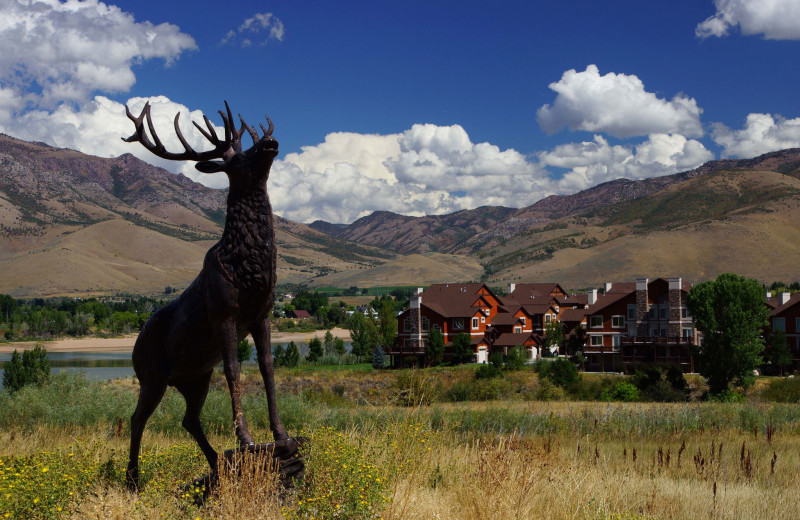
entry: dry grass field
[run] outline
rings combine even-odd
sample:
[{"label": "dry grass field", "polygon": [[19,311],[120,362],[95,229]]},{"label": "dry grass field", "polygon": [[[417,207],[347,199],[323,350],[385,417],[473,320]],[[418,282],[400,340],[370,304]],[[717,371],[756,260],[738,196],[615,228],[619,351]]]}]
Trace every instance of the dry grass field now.
[{"label": "dry grass field", "polygon": [[[171,390],[147,427],[141,461],[143,490],[137,495],[126,491],[123,478],[128,439],[126,418],[134,404],[136,385],[128,382],[98,383],[64,377],[43,388],[27,388],[12,396],[0,393],[0,518],[269,519],[289,518],[480,519],[800,519],[796,497],[800,477],[800,413],[796,406],[771,403],[630,403],[511,401],[472,403],[437,403],[424,407],[375,406],[336,390],[337,385],[369,380],[374,375],[391,389],[393,374],[362,371],[343,378],[332,371],[281,372],[281,414],[291,434],[310,436],[307,479],[288,492],[281,489],[272,472],[246,466],[240,475],[222,474],[218,489],[201,505],[194,500],[203,491],[181,487],[208,472],[199,450],[181,428],[182,400]],[[212,444],[221,450],[235,446],[229,427],[229,404],[225,390],[215,384],[203,413]],[[245,387],[245,412],[258,439],[268,438],[262,392],[249,375]],[[314,384],[288,394],[287,379],[308,379]]]}]

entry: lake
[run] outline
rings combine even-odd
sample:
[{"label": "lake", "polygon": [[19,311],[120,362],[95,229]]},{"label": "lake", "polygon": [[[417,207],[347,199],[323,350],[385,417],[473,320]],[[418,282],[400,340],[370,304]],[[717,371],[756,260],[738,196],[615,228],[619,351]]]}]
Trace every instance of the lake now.
[{"label": "lake", "polygon": [[[51,368],[51,373],[54,374],[63,371],[84,372],[90,379],[106,380],[130,377],[134,376],[130,352],[62,352],[48,352],[48,358]],[[12,353],[0,353],[0,388],[3,388],[2,379],[4,365],[10,360]],[[255,347],[253,351],[250,362],[255,362]],[[351,345],[348,341],[346,348],[349,353]],[[289,343],[284,343],[282,347],[287,348]],[[303,349],[307,345],[297,345]],[[274,349],[279,344],[273,344]]]}]

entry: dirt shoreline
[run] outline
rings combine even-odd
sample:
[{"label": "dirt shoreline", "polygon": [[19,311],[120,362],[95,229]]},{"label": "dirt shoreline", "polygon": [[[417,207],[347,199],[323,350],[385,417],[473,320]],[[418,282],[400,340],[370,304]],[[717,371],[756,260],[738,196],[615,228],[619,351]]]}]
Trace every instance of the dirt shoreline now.
[{"label": "dirt shoreline", "polygon": [[[47,350],[51,352],[131,352],[138,334],[131,334],[120,337],[110,338],[97,338],[93,337],[79,338],[66,338],[50,341],[13,342],[0,344],[0,354],[11,353],[15,350],[21,351],[32,349],[39,343]],[[273,332],[271,339],[273,344],[294,341],[299,344],[304,343],[315,337],[322,339],[325,335],[325,330],[299,333]],[[335,328],[330,331],[334,337],[341,338],[347,341],[351,340],[349,330],[341,328]]]}]

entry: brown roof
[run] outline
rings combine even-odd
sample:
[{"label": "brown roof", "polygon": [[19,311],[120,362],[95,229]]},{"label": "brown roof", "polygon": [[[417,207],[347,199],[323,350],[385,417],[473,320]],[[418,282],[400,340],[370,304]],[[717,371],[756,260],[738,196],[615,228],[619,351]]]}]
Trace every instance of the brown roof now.
[{"label": "brown roof", "polygon": [[511,347],[519,345],[524,345],[527,343],[533,343],[537,345],[541,345],[542,341],[541,337],[535,334],[527,333],[504,333],[499,335],[497,339],[493,342],[493,347]]},{"label": "brown roof", "polygon": [[[800,302],[800,293],[793,293],[785,304],[776,306],[771,313],[772,316],[776,316],[782,313]],[[778,301],[777,298],[775,303],[779,303],[779,299]]]},{"label": "brown roof", "polygon": [[533,299],[542,298],[551,296],[554,291],[559,290],[566,293],[557,282],[545,282],[543,283],[535,283],[517,284],[513,292],[504,297],[504,302],[515,302],[520,303],[527,302]]},{"label": "brown roof", "polygon": [[636,282],[615,282],[611,284],[611,288],[607,291],[605,291],[605,294],[614,294],[621,293],[628,294],[636,290]]},{"label": "brown roof", "polygon": [[603,295],[598,295],[597,300],[594,304],[589,306],[589,309],[585,310],[587,314],[594,314],[600,310],[629,296],[631,293],[619,292],[621,293],[607,293]]},{"label": "brown roof", "polygon": [[580,322],[591,312],[587,309],[581,308],[576,309],[567,309],[562,311],[559,316],[559,321],[564,322]]},{"label": "brown roof", "polygon": [[498,299],[485,284],[477,283],[469,284],[435,284],[431,286],[421,294],[421,304],[433,310],[444,317],[472,317],[477,310],[475,303],[483,296],[478,293],[483,289],[493,296]]},{"label": "brown roof", "polygon": [[581,307],[587,305],[588,305],[588,294],[579,294],[567,295],[560,303],[565,306],[577,306]]},{"label": "brown roof", "polygon": [[513,313],[502,312],[495,315],[491,323],[492,326],[513,325],[519,322],[521,318],[513,316]]}]

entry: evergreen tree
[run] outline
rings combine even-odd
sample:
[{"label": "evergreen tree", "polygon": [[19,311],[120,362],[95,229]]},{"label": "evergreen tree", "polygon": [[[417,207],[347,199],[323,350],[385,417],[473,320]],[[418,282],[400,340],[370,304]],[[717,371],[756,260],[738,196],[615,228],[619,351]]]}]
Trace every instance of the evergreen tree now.
[{"label": "evergreen tree", "polygon": [[322,341],[318,338],[312,338],[309,343],[309,352],[306,358],[310,362],[315,363],[323,354],[323,346]]},{"label": "evergreen tree", "polygon": [[471,344],[471,336],[467,333],[460,333],[453,339],[453,364],[459,364],[471,362],[474,355],[474,350]]},{"label": "evergreen tree", "polygon": [[273,354],[274,362],[275,366],[286,366],[286,358],[285,360],[287,350],[283,346],[282,344],[278,344],[273,350]]},{"label": "evergreen tree", "polygon": [[3,385],[11,392],[17,391],[27,384],[42,384],[46,382],[50,374],[50,366],[47,357],[47,351],[37,344],[34,349],[23,352],[21,356],[16,350],[13,352],[10,361],[5,365],[3,380]]},{"label": "evergreen tree", "polygon": [[386,361],[384,352],[380,344],[377,344],[373,350],[372,365],[374,369],[382,369],[386,367]]},{"label": "evergreen tree", "polygon": [[335,340],[330,330],[325,332],[324,341],[324,351],[326,355],[335,355]]},{"label": "evergreen tree", "polygon": [[241,341],[237,343],[237,358],[240,363],[247,361],[249,361],[252,355],[252,346],[246,338]]},{"label": "evergreen tree", "polygon": [[295,367],[299,364],[300,356],[300,352],[294,341],[291,341],[285,353],[284,358],[286,367]]},{"label": "evergreen tree", "polygon": [[5,364],[3,379],[3,384],[6,389],[11,392],[15,392],[25,385],[25,376],[21,357],[17,350],[15,349],[9,362]]},{"label": "evergreen tree", "polygon": [[438,328],[433,328],[428,335],[427,342],[425,343],[426,357],[426,364],[429,366],[435,366],[441,363],[443,357],[445,341],[444,340],[444,336]]},{"label": "evergreen tree", "polygon": [[46,350],[37,344],[34,349],[23,352],[22,357],[23,372],[25,375],[25,384],[43,384],[48,380],[50,373],[50,367]]}]

